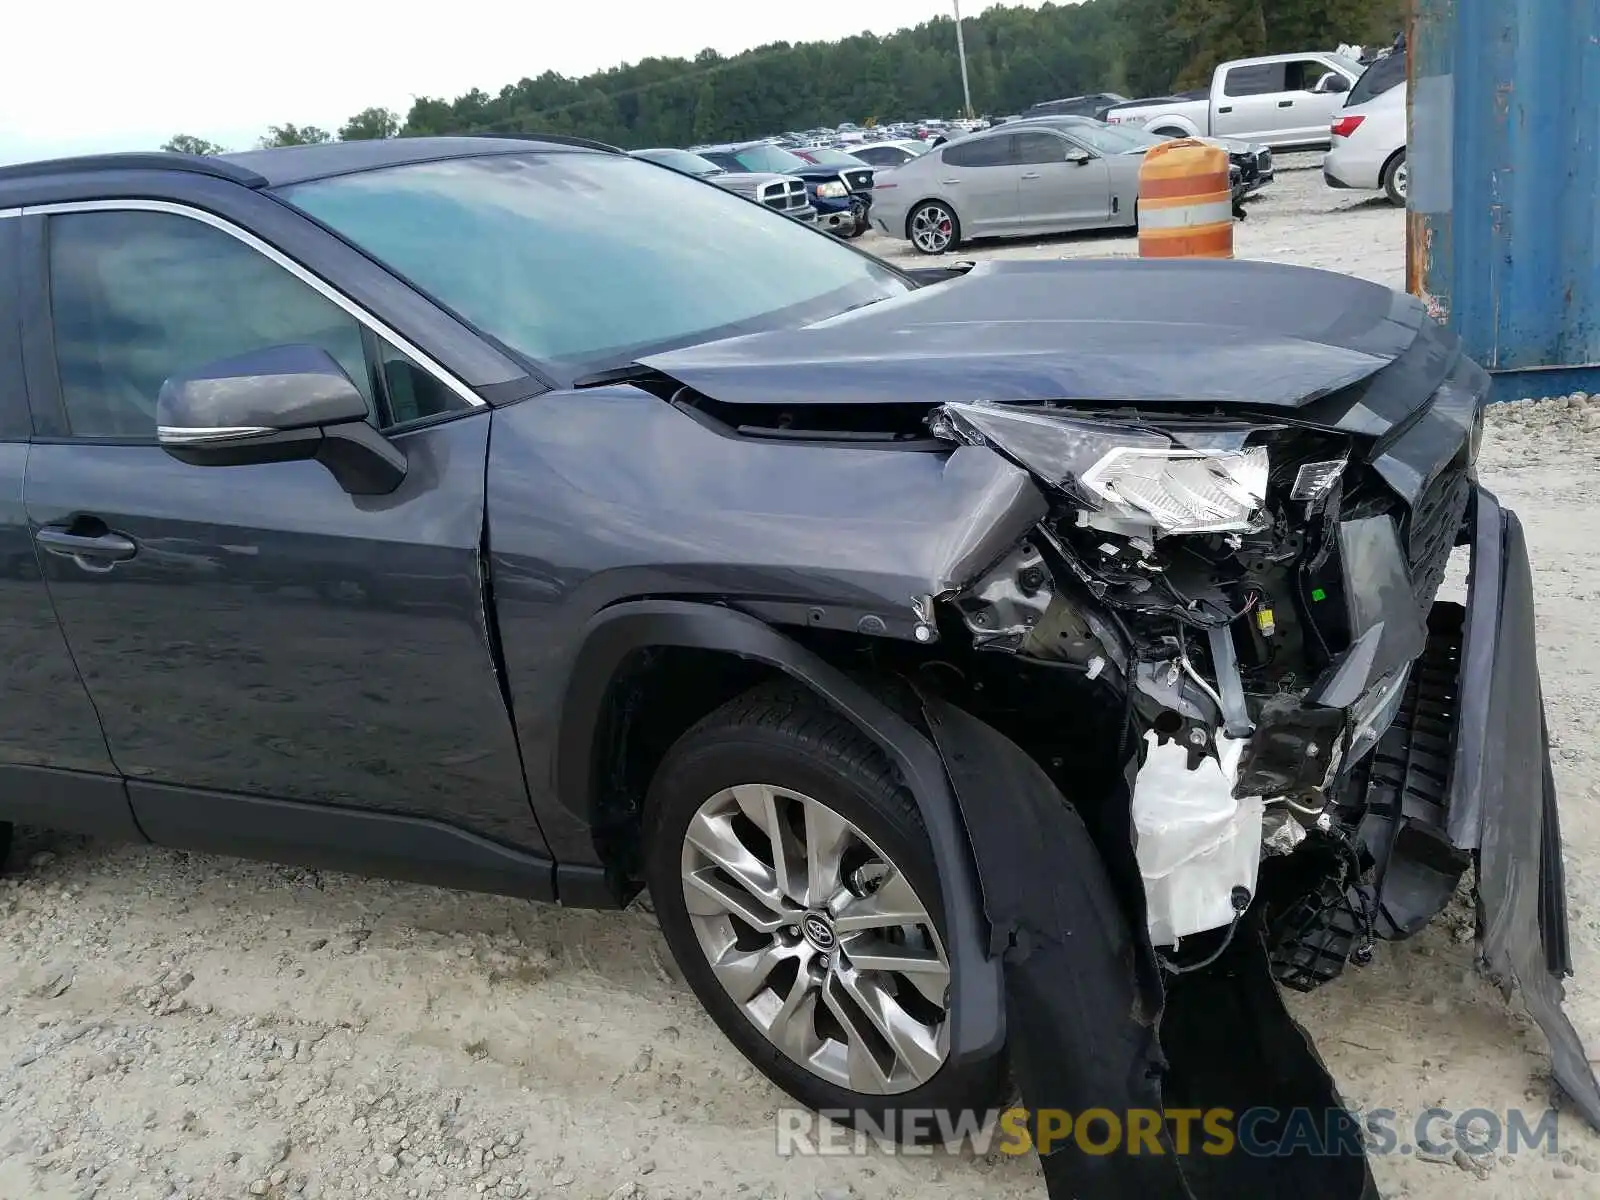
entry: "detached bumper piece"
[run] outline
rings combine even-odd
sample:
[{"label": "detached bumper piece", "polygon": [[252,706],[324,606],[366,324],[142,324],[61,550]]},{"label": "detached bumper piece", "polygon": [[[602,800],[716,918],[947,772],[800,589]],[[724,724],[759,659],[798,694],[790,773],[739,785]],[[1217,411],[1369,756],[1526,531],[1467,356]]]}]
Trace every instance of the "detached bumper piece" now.
[{"label": "detached bumper piece", "polygon": [[[1272,1108],[1314,1118],[1320,1145],[1303,1153],[1205,1153],[1197,1136],[1180,1150],[1167,1123],[1151,1122],[1150,1139],[1132,1149],[1125,1140],[1110,1152],[1088,1153],[1076,1137],[1058,1138],[1040,1157],[1051,1200],[1214,1200],[1291,1195],[1298,1200],[1376,1200],[1378,1195],[1356,1126],[1305,1033],[1288,1014],[1272,981],[1261,931],[1247,918],[1214,966],[1167,984],[1146,931],[1145,897],[1130,834],[1133,763],[1092,829],[1023,750],[987,725],[938,699],[924,698],[924,714],[951,780],[973,847],[993,955],[1002,962],[1012,1068],[1037,1131],[1092,1110],[1114,1114],[1125,1130],[1133,1117],[1181,1109]],[[1288,1130],[1258,1127],[1252,1135],[1265,1144]]]},{"label": "detached bumper piece", "polygon": [[1515,983],[1529,1012],[1549,1039],[1554,1077],[1593,1127],[1600,1128],[1600,1088],[1578,1033],[1562,1009],[1564,979],[1571,971],[1559,826],[1537,656],[1531,571],[1521,523],[1481,487],[1475,496],[1473,556],[1462,658],[1460,715],[1447,822],[1452,844],[1477,853],[1478,945],[1484,969],[1509,993]]}]

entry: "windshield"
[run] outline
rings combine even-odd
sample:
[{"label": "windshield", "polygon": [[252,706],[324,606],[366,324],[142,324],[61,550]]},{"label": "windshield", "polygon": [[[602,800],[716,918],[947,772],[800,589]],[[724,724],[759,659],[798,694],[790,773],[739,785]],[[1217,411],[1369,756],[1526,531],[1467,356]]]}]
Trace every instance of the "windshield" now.
[{"label": "windshield", "polygon": [[[742,333],[805,323],[910,290],[904,276],[788,217],[711,185],[619,155],[560,151],[483,156],[392,167],[280,188],[278,195],[330,227],[472,325],[569,379],[660,350]],[[716,254],[685,230],[715,230]]]},{"label": "windshield", "polygon": [[812,148],[807,150],[807,154],[819,165],[858,167],[866,165],[863,161],[849,153],[829,148]]},{"label": "windshield", "polygon": [[1063,127],[1063,131],[1080,142],[1103,154],[1119,154],[1146,149],[1157,142],[1167,140],[1149,135],[1151,140],[1137,139],[1130,131],[1097,122],[1083,122]]},{"label": "windshield", "polygon": [[697,154],[684,150],[667,148],[636,151],[635,155],[689,175],[700,176],[724,173],[724,168]]},{"label": "windshield", "polygon": [[762,171],[789,174],[810,169],[814,165],[786,150],[770,144],[760,144],[737,151],[733,156],[747,171]]}]

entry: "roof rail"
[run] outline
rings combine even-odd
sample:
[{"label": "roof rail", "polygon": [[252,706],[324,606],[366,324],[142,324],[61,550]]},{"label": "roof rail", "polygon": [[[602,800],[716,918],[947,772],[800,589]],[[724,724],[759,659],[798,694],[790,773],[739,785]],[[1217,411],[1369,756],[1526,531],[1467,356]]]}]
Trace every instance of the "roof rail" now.
[{"label": "roof rail", "polygon": [[122,170],[176,171],[222,179],[252,188],[264,188],[268,181],[257,173],[220,157],[195,155],[164,151],[108,153],[42,160],[0,167],[0,182],[54,175]]},{"label": "roof rail", "polygon": [[436,136],[536,141],[596,150],[614,154],[625,154],[623,150],[616,146],[596,140],[572,136],[523,131],[513,132],[485,132],[481,131],[458,134],[445,134]]}]

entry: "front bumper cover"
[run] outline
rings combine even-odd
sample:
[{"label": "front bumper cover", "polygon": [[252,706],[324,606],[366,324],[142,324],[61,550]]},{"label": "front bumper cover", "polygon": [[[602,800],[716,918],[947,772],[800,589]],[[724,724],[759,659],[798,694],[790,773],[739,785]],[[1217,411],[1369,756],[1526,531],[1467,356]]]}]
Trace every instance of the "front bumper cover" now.
[{"label": "front bumper cover", "polygon": [[1475,491],[1472,525],[1473,546],[1460,681],[1461,700],[1446,826],[1454,846],[1476,852],[1479,954],[1484,969],[1508,992],[1517,984],[1527,1009],[1549,1039],[1554,1077],[1592,1126],[1600,1129],[1600,1088],[1579,1035],[1562,1009],[1564,979],[1571,971],[1559,822],[1538,663],[1531,568],[1520,520],[1481,486]]}]

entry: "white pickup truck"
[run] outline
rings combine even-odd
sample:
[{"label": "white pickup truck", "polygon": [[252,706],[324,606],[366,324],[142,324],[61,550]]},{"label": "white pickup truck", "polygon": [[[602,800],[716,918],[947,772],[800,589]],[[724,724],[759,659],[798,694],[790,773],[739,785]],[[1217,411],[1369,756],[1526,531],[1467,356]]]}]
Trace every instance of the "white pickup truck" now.
[{"label": "white pickup truck", "polygon": [[1334,111],[1342,105],[1347,93],[1366,68],[1360,62],[1334,52],[1311,52],[1266,56],[1228,61],[1216,68],[1209,91],[1125,102],[1108,108],[1101,119],[1113,124],[1137,124],[1156,134],[1221,137],[1263,143],[1273,148],[1328,146],[1331,140],[1330,125]]}]

